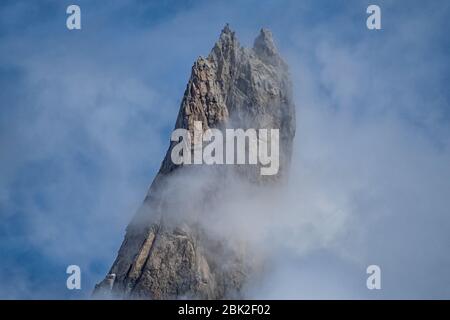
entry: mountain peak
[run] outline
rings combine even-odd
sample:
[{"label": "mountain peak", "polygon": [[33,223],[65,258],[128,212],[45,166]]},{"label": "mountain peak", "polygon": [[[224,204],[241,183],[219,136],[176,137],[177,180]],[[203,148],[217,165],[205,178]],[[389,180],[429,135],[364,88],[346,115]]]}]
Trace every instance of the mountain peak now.
[{"label": "mountain peak", "polygon": [[261,54],[269,56],[273,56],[278,54],[278,52],[273,40],[273,37],[271,31],[265,28],[262,28],[257,38],[255,39],[253,48],[257,54]]},{"label": "mountain peak", "polygon": [[228,42],[235,39],[235,32],[232,31],[228,23],[227,23],[222,30],[219,38],[219,42]]},{"label": "mountain peak", "polygon": [[222,33],[228,34],[232,33],[232,30],[230,28],[229,23],[226,23],[224,27],[225,28],[223,28],[221,33],[224,34]]},{"label": "mountain peak", "polygon": [[[124,240],[117,257],[107,276],[95,289],[96,294],[115,297],[154,299],[223,299],[241,297],[247,281],[261,269],[259,264],[246,249],[248,239],[244,236],[224,241],[223,235],[217,234],[208,221],[231,203],[240,203],[245,195],[228,191],[247,189],[254,195],[266,190],[267,186],[277,187],[288,174],[295,132],[295,106],[293,101],[289,74],[276,51],[270,31],[263,28],[256,40],[254,49],[241,48],[234,33],[227,23],[207,59],[199,58],[192,69],[175,123],[175,128],[195,131],[196,123],[201,122],[203,128],[217,129],[224,135],[227,129],[279,129],[279,171],[271,176],[260,175],[261,164],[240,164],[235,166],[205,165],[192,166],[173,163],[171,155],[178,143],[171,140],[167,153],[140,209],[128,226]],[[187,152],[195,151],[191,145]]]}]

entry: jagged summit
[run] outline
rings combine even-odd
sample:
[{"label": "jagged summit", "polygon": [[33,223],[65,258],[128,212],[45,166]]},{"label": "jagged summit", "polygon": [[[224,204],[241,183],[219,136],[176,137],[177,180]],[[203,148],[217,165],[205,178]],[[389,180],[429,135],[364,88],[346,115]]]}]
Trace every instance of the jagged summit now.
[{"label": "jagged summit", "polygon": [[221,32],[221,36],[223,34],[233,34],[231,33],[235,34],[234,33],[231,29],[229,25],[229,23],[226,23],[224,27]]},{"label": "jagged summit", "polygon": [[270,30],[263,28],[262,28],[257,38],[255,39],[253,49],[257,52],[263,52],[269,55],[277,55],[278,53],[277,49],[274,43],[272,34]]},{"label": "jagged summit", "polygon": [[274,65],[278,67],[287,69],[287,66],[280,56],[274,41],[271,31],[265,28],[261,29],[259,34],[254,41],[253,48],[245,48],[241,46],[234,32],[227,23],[222,30],[218,40],[215,44],[211,52],[208,56],[208,60],[212,62],[217,62],[219,61],[233,59],[234,63],[244,56],[249,56],[242,60],[256,61],[258,59],[262,61],[266,64]]},{"label": "jagged summit", "polygon": [[233,32],[230,28],[228,24],[227,23],[223,29],[222,29],[218,42],[222,42],[225,43],[230,42],[234,42],[235,40],[235,32]]},{"label": "jagged summit", "polygon": [[236,40],[235,32],[231,30],[231,29],[228,23],[227,23],[222,30],[218,40],[216,43],[237,43],[237,38]]},{"label": "jagged summit", "polygon": [[234,203],[239,194],[230,195],[230,191],[237,190],[242,184],[251,185],[253,195],[262,187],[271,186],[276,187],[287,175],[289,167],[295,130],[295,111],[289,74],[286,66],[276,49],[270,31],[262,28],[253,48],[242,48],[227,23],[207,58],[199,58],[193,65],[191,75],[186,87],[174,128],[193,130],[195,121],[200,121],[204,130],[211,128],[222,130],[229,128],[279,129],[280,169],[276,175],[267,177],[260,175],[258,165],[202,166],[186,167],[172,163],[170,155],[175,143],[171,142],[160,169],[149,189],[143,204],[127,228],[125,238],[114,263],[105,279],[97,285],[94,293],[98,298],[103,295],[124,298],[169,299],[178,298],[210,299],[239,298],[243,296],[242,289],[247,280],[257,270],[250,253],[246,251],[246,239],[224,239],[213,233],[208,223],[225,203]]}]

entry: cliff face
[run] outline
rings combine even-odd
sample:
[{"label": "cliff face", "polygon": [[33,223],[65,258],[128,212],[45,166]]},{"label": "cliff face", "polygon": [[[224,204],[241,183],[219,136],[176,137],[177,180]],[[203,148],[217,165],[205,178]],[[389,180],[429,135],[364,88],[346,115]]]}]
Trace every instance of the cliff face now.
[{"label": "cliff face", "polygon": [[194,64],[180,108],[175,127],[194,131],[194,122],[201,121],[203,130],[214,128],[222,130],[229,128],[279,129],[280,141],[280,169],[276,175],[260,176],[259,165],[174,165],[170,155],[175,142],[171,143],[160,169],[151,186],[141,208],[127,228],[125,238],[114,263],[105,279],[95,287],[94,296],[98,297],[164,299],[187,298],[214,299],[242,297],[242,287],[257,268],[255,261],[246,250],[245,239],[225,239],[212,235],[208,230],[207,219],[220,203],[233,201],[228,192],[246,183],[257,189],[271,185],[275,187],[287,176],[295,131],[295,107],[292,100],[291,85],[286,64],[281,59],[273,42],[270,31],[263,29],[255,40],[253,48],[244,48],[239,45],[234,32],[226,25],[207,59],[200,57]]}]

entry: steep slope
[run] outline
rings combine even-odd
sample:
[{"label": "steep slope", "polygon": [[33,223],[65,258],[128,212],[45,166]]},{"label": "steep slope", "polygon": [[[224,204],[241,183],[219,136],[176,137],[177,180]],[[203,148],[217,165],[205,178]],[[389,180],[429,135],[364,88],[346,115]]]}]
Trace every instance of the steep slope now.
[{"label": "steep slope", "polygon": [[216,128],[223,130],[230,128],[280,129],[280,169],[276,175],[262,177],[258,165],[174,165],[170,155],[175,143],[171,143],[160,169],[151,186],[141,208],[127,228],[125,238],[114,263],[106,278],[96,286],[94,293],[95,297],[110,296],[117,298],[144,298],[153,299],[198,298],[213,299],[242,297],[242,289],[247,279],[257,268],[257,263],[246,250],[245,239],[225,239],[213,236],[205,222],[222,202],[233,201],[228,190],[233,190],[244,184],[258,188],[281,183],[287,175],[292,151],[292,143],[295,132],[295,107],[292,100],[291,86],[287,66],[280,57],[274,44],[270,31],[262,29],[252,48],[244,48],[239,45],[234,32],[226,25],[207,59],[200,57],[194,64],[174,128],[185,128],[193,133],[195,121],[201,121],[203,129]]}]

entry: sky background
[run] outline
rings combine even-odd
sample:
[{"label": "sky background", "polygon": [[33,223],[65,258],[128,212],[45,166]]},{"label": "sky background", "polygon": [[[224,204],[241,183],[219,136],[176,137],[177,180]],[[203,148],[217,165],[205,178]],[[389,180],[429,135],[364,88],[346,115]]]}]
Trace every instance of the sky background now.
[{"label": "sky background", "polygon": [[[449,1],[138,1],[6,1],[0,7],[0,298],[14,299],[65,298],[89,298],[95,283],[102,279],[111,265],[123,238],[126,225],[140,205],[164,155],[193,62],[200,56],[208,55],[225,23],[229,23],[243,46],[251,46],[261,27],[269,28],[282,55],[290,66],[297,109],[297,131],[290,192],[295,200],[290,207],[295,209],[279,220],[290,226],[281,233],[278,264],[260,287],[251,292],[253,297],[272,298],[450,298],[450,102],[449,79],[450,72]],[[380,265],[382,272],[382,291],[367,291],[365,269],[370,264]],[[372,32],[366,28],[366,9],[369,4],[379,4],[382,14],[382,30]],[[66,8],[73,2],[81,7],[82,31],[69,31],[66,27]],[[82,290],[67,290],[65,268],[72,264],[80,265],[82,272]]]}]

